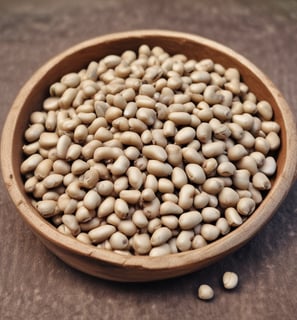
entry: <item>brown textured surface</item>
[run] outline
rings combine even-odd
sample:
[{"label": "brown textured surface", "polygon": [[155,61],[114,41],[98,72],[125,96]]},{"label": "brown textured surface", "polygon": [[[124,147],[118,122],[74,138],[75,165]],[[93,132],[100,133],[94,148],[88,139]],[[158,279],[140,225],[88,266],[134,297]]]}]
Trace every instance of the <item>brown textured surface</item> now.
[{"label": "brown textured surface", "polygon": [[[296,183],[270,223],[251,241],[243,248],[212,266],[198,272],[176,279],[144,284],[119,284],[90,277],[72,269],[53,256],[33,235],[17,214],[5,190],[1,179],[0,208],[0,313],[0,319],[172,319],[295,319],[297,310],[296,298],[297,294],[297,207],[296,203],[297,189]],[[148,28],[161,28],[195,33],[223,43],[249,58],[271,78],[282,92],[293,109],[297,111],[296,75],[297,71],[297,4],[296,0],[235,1],[202,1],[186,0],[146,1],[118,0],[104,1],[54,0],[43,2],[36,0],[0,0],[0,96],[1,106],[0,117],[1,129],[10,106],[21,86],[35,70],[49,58],[76,43],[95,36],[117,31]],[[220,282],[221,274],[227,270],[234,270],[240,275],[240,286],[233,292],[224,292]],[[217,297],[211,302],[206,303],[196,299],[197,286],[203,282],[211,284]]]}]

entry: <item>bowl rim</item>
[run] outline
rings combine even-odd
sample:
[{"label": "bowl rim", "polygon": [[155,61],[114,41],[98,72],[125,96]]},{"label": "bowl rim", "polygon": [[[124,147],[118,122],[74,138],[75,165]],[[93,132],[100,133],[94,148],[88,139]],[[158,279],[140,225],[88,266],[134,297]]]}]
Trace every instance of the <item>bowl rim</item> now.
[{"label": "bowl rim", "polygon": [[[36,234],[59,247],[71,252],[115,265],[152,270],[158,270],[172,268],[181,268],[186,264],[198,264],[204,261],[211,261],[222,255],[226,255],[244,244],[264,226],[273,215],[288,191],[296,176],[297,159],[294,154],[297,147],[296,134],[296,127],[293,114],[282,95],[269,78],[256,66],[243,56],[226,46],[215,41],[194,34],[165,30],[148,29],[113,33],[93,38],[75,45],[51,58],[32,75],[19,92],[8,114],[2,131],[1,146],[1,159],[2,175],[7,189],[11,198],[22,217]],[[18,117],[23,101],[27,98],[28,94],[45,75],[49,70],[75,52],[86,50],[90,46],[96,45],[125,38],[153,37],[155,36],[184,39],[186,41],[198,42],[203,45],[229,56],[243,64],[255,74],[267,88],[278,105],[286,130],[282,133],[285,138],[286,147],[284,159],[291,159],[284,164],[281,174],[277,175],[272,188],[269,192],[270,197],[266,197],[250,218],[246,220],[243,224],[228,234],[209,244],[205,247],[184,252],[175,253],[160,257],[140,256],[126,256],[82,243],[75,239],[61,233],[52,225],[37,213],[36,209],[30,204],[26,195],[19,187],[14,177],[21,174],[14,169],[11,161],[13,154],[13,135],[15,131]]]}]

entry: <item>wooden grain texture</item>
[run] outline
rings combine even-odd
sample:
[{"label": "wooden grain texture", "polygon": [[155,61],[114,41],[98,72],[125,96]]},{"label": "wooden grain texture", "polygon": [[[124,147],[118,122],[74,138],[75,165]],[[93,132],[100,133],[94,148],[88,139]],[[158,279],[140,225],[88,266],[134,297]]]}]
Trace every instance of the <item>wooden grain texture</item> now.
[{"label": "wooden grain texture", "polygon": [[[150,319],[193,318],[210,319],[295,319],[297,308],[296,302],[297,214],[296,204],[297,188],[296,183],[274,218],[261,233],[242,249],[218,263],[199,272],[176,279],[139,285],[119,284],[96,279],[73,270],[49,253],[28,229],[16,213],[1,182],[0,203],[1,207],[0,238],[1,242],[0,257],[1,270],[0,279],[0,305],[1,319],[94,319]],[[269,75],[283,93],[296,113],[297,35],[297,1],[223,1],[155,1],[96,1],[54,1],[43,3],[31,1],[0,1],[0,82],[1,104],[0,118],[1,128],[9,108],[20,87],[33,71],[56,53],[80,41],[106,33],[138,28],[164,28],[196,33],[224,43],[243,54]],[[220,287],[220,277],[224,270],[236,270],[240,276],[240,285],[237,291],[227,293]],[[210,304],[196,300],[196,290],[200,282],[212,283],[217,297]]]}]

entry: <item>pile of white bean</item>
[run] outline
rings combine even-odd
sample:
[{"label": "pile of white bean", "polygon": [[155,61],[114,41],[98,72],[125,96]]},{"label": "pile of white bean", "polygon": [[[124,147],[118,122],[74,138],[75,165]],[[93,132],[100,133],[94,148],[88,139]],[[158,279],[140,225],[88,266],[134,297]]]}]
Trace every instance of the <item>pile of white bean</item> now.
[{"label": "pile of white bean", "polygon": [[33,112],[30,116],[30,124],[24,135],[26,142],[22,148],[26,157],[20,167],[24,180],[25,191],[32,195],[32,202],[43,217],[50,220],[62,233],[75,237],[80,241],[123,254],[147,255],[156,256],[199,248],[225,235],[245,221],[253,212],[271,186],[270,178],[276,173],[275,155],[280,145],[279,124],[274,121],[272,106],[266,101],[259,101],[242,80],[238,70],[234,68],[227,68],[209,59],[196,61],[181,54],[171,56],[159,47],[151,48],[144,44],[139,47],[138,52],[128,50],[119,55],[108,55],[98,62],[92,61],[86,68],[76,73],[68,73],[50,87],[50,96],[43,101],[43,110]]}]

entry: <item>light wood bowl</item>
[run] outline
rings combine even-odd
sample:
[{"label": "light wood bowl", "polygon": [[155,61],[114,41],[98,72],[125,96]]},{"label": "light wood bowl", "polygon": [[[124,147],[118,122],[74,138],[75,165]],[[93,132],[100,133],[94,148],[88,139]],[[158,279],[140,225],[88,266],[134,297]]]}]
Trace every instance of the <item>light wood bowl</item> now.
[{"label": "light wood bowl", "polygon": [[[149,281],[170,278],[192,272],[210,264],[239,248],[255,235],[271,218],[289,190],[296,176],[296,152],[297,148],[296,129],[293,114],[281,94],[267,77],[255,66],[245,58],[232,50],[220,44],[198,36],[183,33],[155,30],[148,30],[119,33],[100,37],[84,42],[69,49],[53,58],[38,70],[23,87],[14,102],[9,113],[2,133],[1,156],[2,172],[6,186],[13,201],[21,216],[45,246],[70,266],[97,277],[126,282],[134,282]],[[264,99],[270,102],[273,107],[276,121],[281,125],[281,147],[277,161],[278,167],[272,188],[256,211],[239,227],[227,235],[202,248],[186,252],[159,257],[137,256],[124,256],[88,245],[60,233],[33,208],[30,197],[25,193],[22,178],[20,174],[20,165],[23,158],[22,152],[23,134],[28,122],[30,113],[41,108],[41,103],[48,94],[49,86],[63,75],[72,71],[78,71],[86,66],[92,60],[97,60],[109,54],[119,54],[128,49],[136,50],[143,43],[153,46],[159,45],[171,54],[178,53],[183,53],[189,58],[199,59],[210,58],[226,67],[233,67],[238,68],[244,81],[259,99]]]}]

